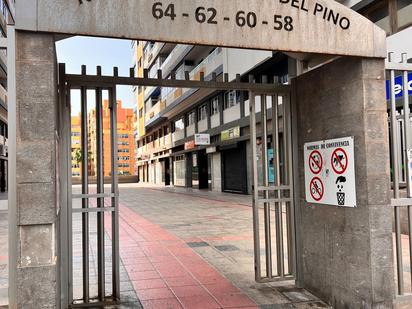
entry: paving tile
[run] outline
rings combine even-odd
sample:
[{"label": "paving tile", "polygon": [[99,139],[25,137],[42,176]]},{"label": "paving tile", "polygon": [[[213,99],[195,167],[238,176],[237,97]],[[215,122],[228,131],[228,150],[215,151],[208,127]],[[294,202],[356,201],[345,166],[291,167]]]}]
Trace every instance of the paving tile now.
[{"label": "paving tile", "polygon": [[137,294],[140,300],[143,301],[153,299],[157,300],[158,299],[162,299],[173,298],[174,296],[170,289],[168,288],[156,288],[152,289],[146,289],[137,291]]},{"label": "paving tile", "polygon": [[174,293],[178,298],[191,296],[198,295],[208,296],[209,294],[207,290],[201,286],[199,285],[192,285],[194,286],[189,286],[171,287],[171,288]]},{"label": "paving tile", "polygon": [[130,265],[125,265],[125,267],[128,272],[132,272],[145,271],[155,270],[154,266],[150,263],[148,262],[146,263],[137,263]]},{"label": "paving tile", "polygon": [[141,301],[142,304],[145,309],[179,309],[183,308],[179,302],[176,298],[169,298],[165,299],[161,299],[151,300]]},{"label": "paving tile", "polygon": [[169,287],[176,287],[187,286],[191,286],[199,284],[192,276],[188,275],[184,276],[176,277],[170,277],[164,278],[165,281]]},{"label": "paving tile", "polygon": [[251,307],[256,306],[256,303],[251,300],[250,298],[240,293],[222,293],[218,294],[213,294],[213,295],[222,306],[226,308],[240,307],[244,307],[248,306]]},{"label": "paving tile", "polygon": [[231,293],[240,293],[240,290],[229,282],[221,282],[213,284],[207,284],[203,286],[212,294]]},{"label": "paving tile", "polygon": [[206,309],[221,308],[221,306],[210,296],[198,295],[194,295],[196,296],[191,296],[178,298],[183,305],[185,309]]},{"label": "paving tile", "polygon": [[132,281],[136,281],[148,279],[153,279],[160,278],[160,275],[155,271],[142,271],[140,272],[133,272],[129,273],[130,280]]},{"label": "paving tile", "polygon": [[132,284],[135,290],[151,289],[156,288],[166,288],[167,286],[165,282],[161,279],[148,279],[146,280],[132,281]]}]

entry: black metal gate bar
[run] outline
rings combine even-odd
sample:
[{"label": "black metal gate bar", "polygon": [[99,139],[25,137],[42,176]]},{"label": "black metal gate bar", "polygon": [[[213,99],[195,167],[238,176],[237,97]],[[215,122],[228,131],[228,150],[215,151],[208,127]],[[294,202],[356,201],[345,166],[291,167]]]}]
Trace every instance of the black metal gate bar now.
[{"label": "black metal gate bar", "polygon": [[[96,107],[95,105],[96,112],[96,147],[97,181],[97,194],[104,194],[104,168],[103,125],[102,100],[102,88],[96,88]],[[105,243],[104,236],[105,238],[104,221],[104,212],[97,212],[97,253],[98,275],[98,297],[100,301],[103,301],[105,297]],[[101,209],[105,207],[104,202],[104,197],[97,197],[97,208]],[[99,76],[101,73],[101,67],[97,67],[97,72]]]},{"label": "black metal gate bar", "polygon": [[[119,269],[120,265],[119,248],[119,203],[118,198],[119,194],[118,187],[118,162],[117,158],[118,154],[117,133],[117,105],[116,86],[113,86],[109,91],[110,116],[111,148],[111,192],[113,195],[111,201],[111,206],[115,208],[112,214],[112,281],[113,285],[112,290],[114,300],[120,300],[120,276]],[[118,76],[118,69],[114,67],[114,75]]]},{"label": "black metal gate bar", "polygon": [[[264,83],[257,83],[241,82],[237,80],[233,82],[213,80],[190,80],[164,79],[131,77],[123,77],[116,74],[113,76],[85,75],[66,74],[67,81],[72,85],[72,89],[80,88],[82,86],[86,86],[90,88],[97,87],[108,88],[113,87],[113,85],[148,86],[179,88],[198,88],[224,90],[253,91],[260,94],[270,94],[277,93],[286,95],[290,90],[289,86],[287,85]],[[173,73],[171,77],[175,76]]]},{"label": "black metal gate bar", "polygon": [[[263,186],[267,187],[269,185],[268,172],[268,157],[267,159],[268,149],[267,145],[268,141],[267,120],[267,96],[262,94],[260,97],[261,99],[261,115],[262,137],[262,158],[263,182]],[[270,203],[264,201],[264,218],[265,240],[265,249],[266,253],[265,257],[266,263],[266,275],[268,278],[272,278],[272,241],[271,236],[272,233],[271,228],[270,207]],[[264,190],[264,198],[269,200],[269,192]],[[266,83],[267,78],[263,76],[262,80]]]},{"label": "black metal gate bar", "polygon": [[[82,194],[89,194],[88,181],[88,126],[87,103],[87,88],[83,86],[81,89],[81,160],[82,164],[81,168],[82,188]],[[88,304],[89,301],[89,217],[88,213],[82,213],[82,256],[83,278],[83,301]],[[82,209],[89,209],[89,201],[87,197],[82,200]],[[86,66],[82,65],[82,75],[86,75]]]}]

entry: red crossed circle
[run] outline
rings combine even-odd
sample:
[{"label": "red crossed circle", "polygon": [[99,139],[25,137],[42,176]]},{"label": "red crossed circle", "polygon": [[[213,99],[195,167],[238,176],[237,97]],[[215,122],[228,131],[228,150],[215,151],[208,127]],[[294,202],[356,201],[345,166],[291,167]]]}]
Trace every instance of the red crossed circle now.
[{"label": "red crossed circle", "polygon": [[[321,172],[323,163],[323,159],[322,156],[319,151],[315,150],[316,151],[312,151],[309,157],[309,167],[312,173],[317,174],[318,174]],[[319,161],[315,159],[317,155]]]},{"label": "red crossed circle", "polygon": [[348,166],[348,158],[347,154],[344,149],[340,148],[338,148],[332,153],[331,160],[331,165],[334,171],[338,174],[343,174],[346,170]]},{"label": "red crossed circle", "polygon": [[315,201],[319,201],[323,198],[324,194],[324,187],[322,181],[317,177],[315,177],[311,180],[310,185],[310,193],[312,197]]}]

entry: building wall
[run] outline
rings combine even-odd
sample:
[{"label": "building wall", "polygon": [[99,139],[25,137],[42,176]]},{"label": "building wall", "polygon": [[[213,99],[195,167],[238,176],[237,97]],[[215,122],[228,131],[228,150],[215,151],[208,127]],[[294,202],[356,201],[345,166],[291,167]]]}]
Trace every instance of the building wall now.
[{"label": "building wall", "polygon": [[81,125],[80,121],[81,117],[80,115],[78,116],[72,116],[71,119],[71,128],[72,132],[71,137],[71,153],[72,161],[71,159],[72,169],[72,176],[76,177],[80,177],[81,175],[81,150],[80,152],[81,146]]},{"label": "building wall", "polygon": [[[133,109],[129,108],[123,108],[121,100],[117,100],[117,124],[118,146],[118,170],[119,174],[128,175],[135,175],[135,158],[134,123],[134,116]],[[110,130],[110,112],[108,100],[104,100],[102,113],[103,115],[103,146],[104,172],[104,176],[110,176],[111,172],[111,161],[112,155],[111,151]],[[88,115],[89,147],[89,157],[91,162],[89,164],[89,174],[94,176],[97,169],[96,162],[97,155],[96,150],[96,113],[93,108]]]}]

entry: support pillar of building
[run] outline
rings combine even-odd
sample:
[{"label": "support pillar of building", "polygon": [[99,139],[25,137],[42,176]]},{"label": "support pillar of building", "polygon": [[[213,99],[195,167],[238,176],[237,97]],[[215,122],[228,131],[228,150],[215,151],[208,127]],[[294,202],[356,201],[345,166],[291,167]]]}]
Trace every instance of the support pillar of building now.
[{"label": "support pillar of building", "polygon": [[[300,195],[297,199],[298,214],[298,265],[301,265],[299,283],[306,288],[338,309],[349,308],[392,308],[394,293],[394,282],[392,240],[392,209],[390,205],[390,188],[389,145],[387,115],[385,96],[385,76],[383,60],[354,58],[346,57],[335,61],[297,77],[293,86],[295,97],[294,111],[297,131],[298,167]],[[304,164],[304,143],[348,136],[355,136],[355,165],[357,196],[357,208],[342,208],[324,205],[310,204],[305,201]]]},{"label": "support pillar of building", "polygon": [[58,293],[57,272],[57,211],[57,186],[56,167],[57,155],[56,151],[57,101],[57,75],[54,35],[17,31],[15,35],[16,59],[15,65],[16,83],[16,112],[14,122],[16,126],[16,167],[15,174],[10,176],[15,184],[15,205],[9,205],[16,208],[15,217],[11,218],[16,226],[15,233],[9,236],[16,242],[16,249],[10,254],[14,261],[10,264],[12,268],[11,288],[15,290],[11,304],[11,308],[53,308],[58,307],[59,297]]}]

